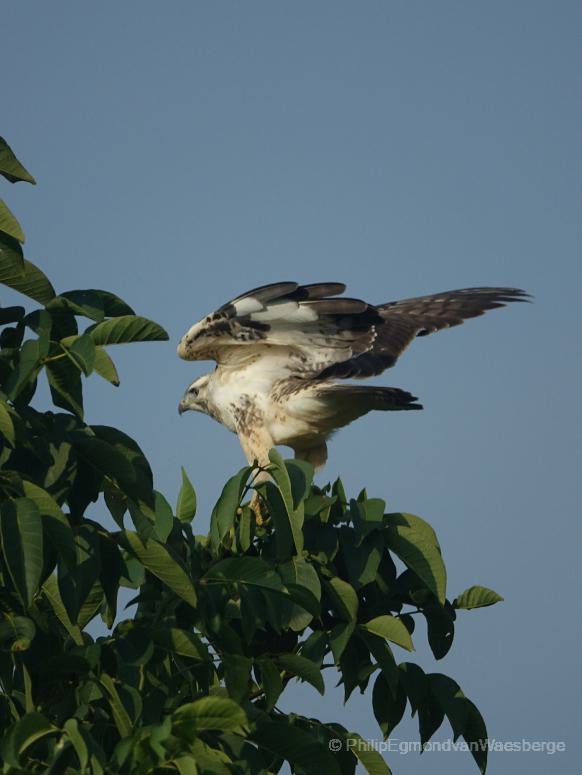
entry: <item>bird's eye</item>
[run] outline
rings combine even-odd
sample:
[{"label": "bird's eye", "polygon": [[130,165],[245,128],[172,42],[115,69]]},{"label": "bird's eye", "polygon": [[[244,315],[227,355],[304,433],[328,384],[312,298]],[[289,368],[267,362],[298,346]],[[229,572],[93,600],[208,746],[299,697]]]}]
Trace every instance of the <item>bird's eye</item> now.
[{"label": "bird's eye", "polygon": [[195,387],[190,387],[188,390],[188,394],[195,397],[196,396],[198,395],[198,389]]}]

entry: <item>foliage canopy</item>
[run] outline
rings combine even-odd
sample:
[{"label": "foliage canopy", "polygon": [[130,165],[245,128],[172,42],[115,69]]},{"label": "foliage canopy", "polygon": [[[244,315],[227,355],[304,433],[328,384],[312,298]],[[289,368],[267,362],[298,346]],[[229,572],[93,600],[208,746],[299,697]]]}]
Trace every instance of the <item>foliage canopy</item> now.
[{"label": "foliage canopy", "polygon": [[[119,429],[84,421],[83,380],[94,373],[116,386],[120,381],[108,345],[168,339],[163,327],[137,314],[117,295],[97,289],[56,292],[43,272],[23,256],[24,231],[6,205],[0,201],[0,281],[42,305],[28,312],[22,306],[0,307],[0,762],[4,773],[124,774],[163,773],[228,775],[278,772],[286,761],[298,775],[351,775],[359,762],[372,775],[391,772],[380,754],[339,724],[281,711],[276,704],[290,681],[304,681],[323,695],[325,669],[337,675],[347,700],[355,689],[365,692],[371,682],[373,712],[386,739],[409,707],[418,718],[421,743],[428,741],[446,717],[455,735],[474,745],[472,753],[482,772],[486,765],[486,728],[479,712],[453,679],[441,673],[426,673],[412,661],[397,662],[395,648],[413,652],[414,613],[426,617],[429,644],[436,659],[442,659],[452,646],[457,610],[491,605],[502,598],[490,590],[474,586],[450,602],[446,592],[446,573],[437,537],[428,523],[413,514],[386,513],[384,501],[363,493],[349,500],[339,479],[325,489],[314,486],[311,466],[271,451],[270,481],[257,486],[266,505],[266,519],[258,524],[246,501],[258,470],[247,466],[228,480],[212,513],[208,537],[193,534],[197,495],[184,469],[175,509],[154,486],[152,471],[138,444]],[[9,182],[35,181],[0,139],[0,172]],[[39,379],[47,379],[56,411],[41,411],[31,405]],[[120,619],[119,588],[135,589],[133,618]],[[95,639],[84,630],[95,617],[101,617],[106,634]],[[118,529],[106,530],[98,516],[107,508]]]}]

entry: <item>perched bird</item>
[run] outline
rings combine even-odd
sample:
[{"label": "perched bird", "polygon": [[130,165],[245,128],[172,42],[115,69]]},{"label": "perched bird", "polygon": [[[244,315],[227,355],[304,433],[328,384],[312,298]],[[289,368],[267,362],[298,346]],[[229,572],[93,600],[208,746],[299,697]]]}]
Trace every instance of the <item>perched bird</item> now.
[{"label": "perched bird", "polygon": [[285,281],[256,288],[227,303],[190,328],[178,345],[178,355],[185,360],[215,360],[216,369],[192,382],[179,404],[179,413],[191,410],[206,413],[237,434],[249,464],[268,465],[268,451],[277,444],[292,447],[296,457],[308,461],[318,470],[327,461],[327,441],[333,432],[372,410],[422,410],[413,395],[398,388],[339,384],[336,380],[363,379],[377,375],[394,365],[400,355],[417,336],[422,336],[450,327],[510,302],[527,300],[528,294],[516,288],[469,288],[374,305],[352,298],[341,297],[346,285],[339,283],[300,284]]}]

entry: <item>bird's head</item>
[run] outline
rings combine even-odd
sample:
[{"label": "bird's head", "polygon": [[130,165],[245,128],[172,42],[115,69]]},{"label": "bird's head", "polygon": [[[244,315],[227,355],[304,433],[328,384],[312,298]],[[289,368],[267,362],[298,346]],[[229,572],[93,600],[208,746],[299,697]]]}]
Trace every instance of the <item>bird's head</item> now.
[{"label": "bird's head", "polygon": [[178,406],[178,410],[180,415],[187,411],[196,411],[206,413],[208,412],[207,393],[207,389],[210,375],[203,375],[195,380],[186,390]]}]

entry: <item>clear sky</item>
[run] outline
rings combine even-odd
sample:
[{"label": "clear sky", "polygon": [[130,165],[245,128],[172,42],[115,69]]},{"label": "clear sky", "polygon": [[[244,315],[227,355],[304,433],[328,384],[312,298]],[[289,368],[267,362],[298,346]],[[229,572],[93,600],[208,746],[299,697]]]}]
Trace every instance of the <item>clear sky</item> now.
[{"label": "clear sky", "polygon": [[[190,413],[179,419],[176,405],[186,385],[210,366],[178,361],[176,341],[193,322],[245,289],[276,280],[345,281],[351,294],[376,303],[469,285],[513,285],[535,294],[534,305],[516,305],[415,343],[399,364],[376,381],[410,390],[425,404],[425,412],[370,415],[334,437],[323,482],[340,473],[352,494],[363,486],[398,509],[428,518],[438,532],[448,569],[451,598],[475,582],[493,587],[507,599],[494,608],[460,614],[453,652],[436,664],[423,644],[423,626],[416,637],[420,665],[453,676],[484,713],[491,737],[500,740],[566,740],[566,754],[491,754],[490,774],[572,772],[579,759],[580,670],[580,345],[582,137],[582,7],[578,1],[399,2],[395,0],[262,2],[14,2],[3,3],[1,132],[37,178],[38,187],[4,185],[1,192],[26,228],[28,256],[47,272],[58,290],[95,287],[111,290],[166,327],[173,342],[127,346],[114,351],[123,382],[117,391],[94,377],[88,387],[88,421],[117,425],[138,439],[152,463],[159,489],[174,501],[184,463],[199,493],[198,532],[206,532],[209,511],[225,479],[244,463],[237,439],[208,418]],[[354,697],[343,711],[339,692],[331,688],[322,700],[309,687],[292,691],[297,710],[329,720],[337,718],[367,737],[379,738],[368,697]],[[395,775],[478,772],[467,753],[388,756]],[[404,722],[394,735],[402,740],[417,739],[416,720]],[[450,738],[447,727],[435,739]]]}]

